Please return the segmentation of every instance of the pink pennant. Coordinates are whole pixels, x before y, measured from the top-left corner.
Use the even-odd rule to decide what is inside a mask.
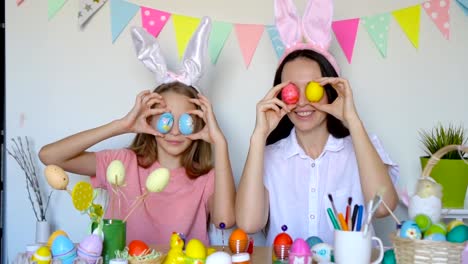
[[[239,44],[244,60],[246,67],[249,67],[252,58],[258,45],[260,39],[264,30],[264,25],[240,24],[235,24],[235,29]]]
[[[142,26],[152,35],[156,37],[158,37],[158,36],[162,29],[170,18],[171,14],[166,12],[154,9],[141,6],[141,8]]]
[[[450,19],[449,14],[450,0],[430,0],[423,3],[422,2],[422,6],[428,15],[436,25],[446,39],[449,39],[450,31],[450,25],[449,21]]]
[[[336,38],[340,45],[347,58],[348,62],[351,63],[354,48],[356,39],[357,31],[359,23],[359,17],[354,19],[350,19],[346,20],[336,21],[332,23],[332,27],[335,34]]]
[[[21,5],[24,1],[25,0],[16,0],[17,6]]]

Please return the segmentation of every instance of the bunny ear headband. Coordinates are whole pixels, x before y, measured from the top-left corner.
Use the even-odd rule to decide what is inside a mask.
[[[172,72],[168,70],[165,60],[161,52],[160,47],[156,39],[143,28],[139,27],[132,27],[132,37],[134,45],[138,58],[150,71],[154,73],[156,79],[157,85],[174,82],[180,82],[188,86],[192,86],[199,92],[201,92],[197,85],[197,83],[205,71],[204,64],[204,58],[206,57],[209,35],[211,31],[211,21],[209,17],[203,17],[196,31],[192,37],[186,48],[182,62],[182,69],[177,72]]]
[[[286,48],[286,50],[280,62],[289,54],[294,51],[304,49],[311,49],[323,55],[333,66],[337,73],[339,73],[339,68],[335,58],[328,51],[331,40],[331,26],[333,15],[333,5],[332,0],[309,0],[302,19],[298,16],[296,8],[292,0],[274,0],[274,4],[276,25],[283,42]]]

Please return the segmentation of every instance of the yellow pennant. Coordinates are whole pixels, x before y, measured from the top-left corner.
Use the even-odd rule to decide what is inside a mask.
[[[189,17],[180,15],[172,14],[172,18],[173,20],[178,51],[179,59],[181,59],[188,44],[193,34],[197,28],[201,20],[200,18]]]
[[[420,11],[421,7],[419,4],[414,6],[394,11],[392,13],[394,17],[411,42],[414,46],[414,47],[418,48],[419,42],[420,20]]]

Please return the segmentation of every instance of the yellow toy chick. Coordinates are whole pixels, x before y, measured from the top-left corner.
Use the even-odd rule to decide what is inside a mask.
[[[174,232],[171,236],[170,245],[170,249],[167,255],[163,264],[184,264],[185,262],[185,255],[183,252],[184,241],[182,239],[179,235],[178,233]]]

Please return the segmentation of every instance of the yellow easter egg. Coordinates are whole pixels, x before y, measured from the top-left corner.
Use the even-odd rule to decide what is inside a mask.
[[[146,181],[146,187],[148,191],[153,192],[161,192],[167,185],[169,181],[170,177],[170,173],[168,169],[164,168],[159,168],[155,170],[148,176],[148,177]]]
[[[206,257],[206,253],[207,253],[206,249],[204,245],[200,240],[196,239],[191,239],[186,246],[186,255],[191,258],[196,259],[205,259]]]
[[[74,187],[72,191],[72,201],[75,208],[80,211],[83,211],[87,209],[91,206],[93,198],[93,189],[90,183],[86,182],[78,182]]]
[[[324,94],[324,89],[319,83],[315,82],[309,82],[307,86],[306,87],[306,92],[305,90],[306,96],[306,98],[311,102],[319,102],[322,98]]]
[[[47,246],[50,248],[53,242],[57,236],[62,235],[68,237],[67,233],[65,231],[61,230],[57,230],[55,231],[50,235],[48,240],[47,242]]]
[[[106,177],[108,182],[111,184],[119,186],[123,185],[125,181],[125,168],[123,164],[120,160],[113,160],[109,165],[107,168]]]
[[[38,248],[34,254],[33,253],[32,260],[36,262],[38,263],[36,264],[49,264],[51,261],[52,256],[49,248],[45,246],[41,246],[43,247]]]
[[[57,190],[66,190],[67,187],[69,182],[69,178],[65,171],[60,167],[55,165],[47,165],[44,170],[44,174],[49,185],[53,188]]]

